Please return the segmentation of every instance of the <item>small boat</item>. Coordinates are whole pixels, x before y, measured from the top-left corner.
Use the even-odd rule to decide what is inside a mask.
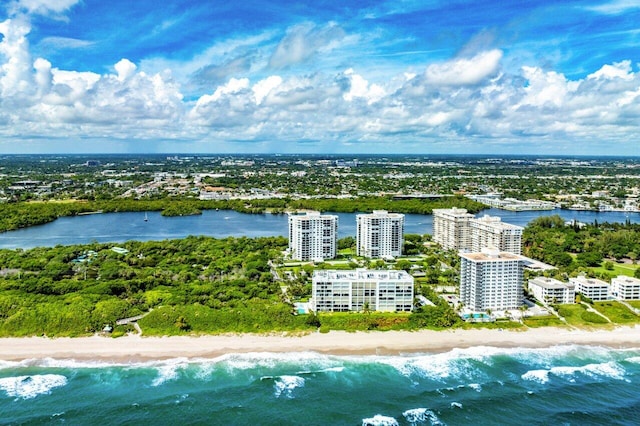
[[[148,221],[148,217],[146,212],[145,211],[144,221],[147,222]]]

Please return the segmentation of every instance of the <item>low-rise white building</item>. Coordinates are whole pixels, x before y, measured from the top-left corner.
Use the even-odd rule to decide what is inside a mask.
[[[640,279],[621,275],[617,277],[612,279],[611,284],[611,296],[616,299],[621,300],[640,300]]]
[[[336,312],[361,311],[367,308],[373,311],[402,312],[408,312],[412,310],[414,294],[414,278],[405,271],[399,270],[377,270],[358,269],[354,270],[315,270],[312,279],[312,305],[314,310],[318,312]]]
[[[541,277],[532,278],[528,283],[528,290],[536,299],[543,303],[560,304],[570,304],[575,303],[575,289],[574,285],[562,282],[553,278]]]
[[[609,284],[601,280],[593,278],[588,278],[584,276],[577,276],[579,277],[569,279],[569,282],[575,286],[575,292],[583,295],[593,301],[605,301],[610,299],[610,288]]]

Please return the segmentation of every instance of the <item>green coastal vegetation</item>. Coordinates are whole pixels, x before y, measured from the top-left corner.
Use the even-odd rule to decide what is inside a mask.
[[[452,252],[442,251],[425,236],[407,234],[405,249],[407,256],[392,262],[354,257],[354,240],[351,236],[340,240],[341,254],[337,259],[316,265],[308,263],[284,263],[282,253],[288,244],[286,238],[229,238],[189,237],[178,240],[141,242],[131,241],[120,244],[97,243],[24,250],[0,250],[0,336],[81,336],[99,332],[107,325],[115,326],[112,336],[118,336],[133,330],[132,325],[116,325],[116,320],[146,314],[138,322],[145,335],[161,335],[260,332],[281,332],[300,333],[335,330],[406,330],[486,327],[495,328],[519,328],[549,326],[606,327],[639,323],[640,317],[623,304],[613,301],[554,306],[564,321],[554,316],[506,320],[483,324],[465,324],[439,293],[457,291],[457,256]],[[582,226],[567,226],[557,216],[533,221],[525,230],[525,252],[559,267],[543,274],[564,279],[582,273],[607,279],[624,266],[629,275],[640,275],[634,254],[638,249],[640,226],[628,224],[598,224]],[[418,306],[409,314],[371,312],[296,315],[292,302],[308,300],[311,292],[310,276],[315,268],[351,268],[364,266],[374,268],[393,268],[409,270],[416,275],[416,293],[433,302],[435,306]],[[640,302],[631,302],[632,307],[640,308]]]
[[[613,277],[620,275],[634,276],[640,278],[640,269],[637,263],[640,255],[640,224],[620,223],[566,224],[560,216],[555,215],[538,218],[530,222],[523,233],[523,254],[555,266],[559,268],[546,274],[562,280],[581,272],[589,276],[609,280]]]
[[[287,211],[312,210],[339,212],[367,212],[380,209],[403,213],[430,214],[433,209],[440,208],[462,207],[474,213],[484,209],[484,205],[464,197],[454,196],[437,199],[419,199],[395,200],[391,197],[365,197],[344,199],[330,198],[298,199],[212,200],[200,200],[189,198],[135,199],[129,198],[98,201],[78,200],[35,202],[0,203],[0,232],[48,223],[60,217],[94,213],[156,211],[166,216],[180,216],[198,214],[207,209],[232,210],[244,213],[260,214],[268,212],[279,214]]]

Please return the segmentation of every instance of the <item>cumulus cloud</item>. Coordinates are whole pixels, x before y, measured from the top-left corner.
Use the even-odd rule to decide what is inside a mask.
[[[53,136],[110,139],[184,139],[242,141],[272,141],[295,144],[299,141],[368,142],[394,143],[400,135],[416,144],[460,140],[602,140],[623,143],[640,132],[640,73],[635,64],[628,60],[597,66],[583,78],[573,78],[557,71],[531,64],[508,73],[501,66],[501,50],[490,50],[420,67],[425,72],[415,72],[414,68],[399,70],[396,75],[372,74],[347,66],[340,67],[341,72],[297,74],[290,69],[257,74],[246,73],[247,62],[235,64],[233,58],[253,60],[249,50],[234,50],[242,43],[228,44],[234,52],[225,63],[223,47],[197,61],[203,80],[210,79],[206,93],[186,98],[170,71],[151,71],[125,57],[113,65],[110,72],[100,73],[61,69],[50,59],[31,56],[28,40],[30,25],[25,19],[14,18],[0,23],[0,136],[19,134],[35,138]],[[329,49],[344,36],[336,25],[321,26],[292,27],[271,57],[273,67],[286,67]]]
[[[597,71],[593,73],[588,75],[588,79],[612,79],[619,78],[625,80],[633,80],[634,76],[632,72],[631,61],[628,60],[613,64],[612,65],[606,64],[601,68]]]
[[[470,85],[477,84],[489,77],[495,75],[498,69],[502,55],[502,51],[496,49],[479,53],[471,58],[462,58],[456,59],[440,64],[433,64],[428,66],[425,72],[425,77],[429,83],[437,85]]]
[[[331,50],[336,47],[338,42],[345,38],[346,34],[342,28],[335,24],[331,23],[323,27],[319,27],[313,24],[308,23],[292,27],[278,45],[272,55],[269,61],[270,66],[274,68],[284,68],[294,64],[306,61],[320,52],[326,52]]]
[[[361,76],[355,73],[353,69],[349,69],[344,72],[344,74],[349,81],[349,90],[342,97],[347,101],[353,101],[354,99],[361,98],[365,99],[370,104],[376,102],[385,96],[385,90],[380,86],[376,84],[369,84],[369,82]]]
[[[117,78],[120,82],[127,80],[132,77],[135,73],[137,68],[132,62],[125,58],[124,58],[114,65],[115,70],[117,71]]]
[[[26,37],[30,30],[30,26],[26,22],[19,19],[8,19],[0,24],[0,34],[4,36],[0,44],[0,55],[4,56],[5,60],[0,67],[0,90],[3,96],[10,96],[20,93],[24,93],[30,90],[31,57],[30,55],[28,41]]]

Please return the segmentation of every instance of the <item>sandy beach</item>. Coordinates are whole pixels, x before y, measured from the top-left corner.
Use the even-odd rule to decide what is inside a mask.
[[[0,360],[12,361],[47,358],[126,363],[182,357],[191,358],[212,358],[229,353],[266,352],[296,352],[311,351],[338,355],[361,354],[396,355],[406,353],[424,353],[445,352],[455,348],[465,348],[477,346],[508,347],[545,347],[568,344],[593,345],[615,348],[640,348],[640,327],[620,327],[610,330],[598,330],[594,331],[553,328],[530,329],[526,331],[490,330],[468,330],[401,332],[358,332],[352,333],[337,331],[324,334],[314,333],[298,336],[282,334],[274,335],[242,334],[237,335],[153,337],[125,336],[117,339],[99,336],[75,338],[47,338],[37,337],[0,339]]]

